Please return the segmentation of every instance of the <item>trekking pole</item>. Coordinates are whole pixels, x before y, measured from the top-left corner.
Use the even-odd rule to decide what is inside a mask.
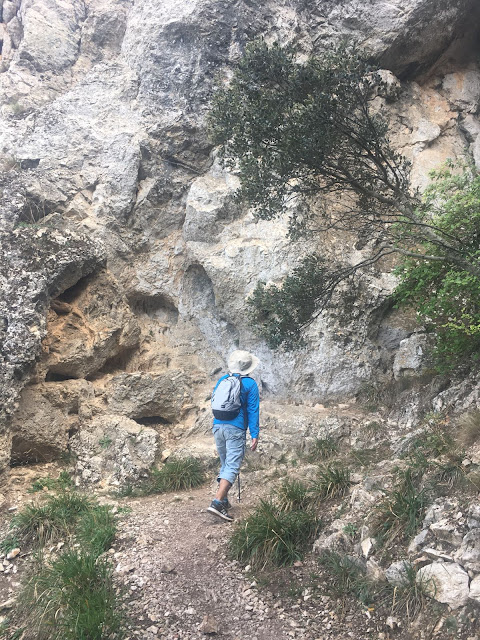
[[[241,487],[240,476],[240,472],[237,477],[238,487],[238,502],[242,501],[241,500]]]

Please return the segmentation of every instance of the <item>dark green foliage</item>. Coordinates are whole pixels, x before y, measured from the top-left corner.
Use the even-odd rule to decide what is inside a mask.
[[[343,496],[347,493],[352,483],[350,479],[350,473],[349,469],[339,464],[331,464],[327,466],[320,468],[315,482],[311,491],[321,498],[331,498]]]
[[[362,197],[362,206],[366,215],[378,218],[381,209],[388,210],[395,195],[408,187],[408,174],[404,160],[390,149],[386,135],[387,125],[368,110],[373,88],[381,80],[355,49],[342,46],[324,51],[302,63],[296,63],[294,50],[276,45],[269,47],[263,40],[249,44],[228,88],[220,88],[215,95],[210,117],[213,141],[222,146],[227,163],[239,164],[241,184],[239,197],[255,208],[259,216],[268,219],[283,211],[286,199],[302,194],[335,193],[341,189]],[[293,229],[304,227],[304,220],[293,217]],[[326,211],[325,224],[334,224]],[[381,196],[391,201],[381,203]]]
[[[103,640],[107,638],[114,640],[121,638],[122,621],[117,609],[117,600],[112,578],[113,568],[108,559],[98,557],[97,553],[74,550],[69,550],[61,555],[49,565],[45,565],[35,572],[23,593],[23,605],[33,607],[32,623],[37,630],[38,640]]]
[[[410,305],[416,309],[421,323],[435,336],[435,362],[438,369],[444,372],[460,361],[477,360],[480,344],[480,278],[478,274],[448,260],[426,261],[409,257],[396,271],[402,280],[395,293],[399,303]],[[471,263],[472,269],[477,268],[480,260],[480,177],[473,167],[463,166],[461,171],[450,162],[443,169],[431,174],[432,183],[425,193],[422,205],[423,215],[432,219],[458,253]],[[424,242],[424,251],[439,258],[445,255],[443,248],[437,244]]]
[[[330,303],[340,283],[351,282],[354,275],[396,252],[408,258],[399,271],[402,279],[397,301],[417,307],[422,322],[435,334],[437,359],[445,368],[453,362],[474,357],[480,345],[480,295],[479,208],[480,180],[476,171],[468,168],[460,178],[449,169],[433,175],[434,184],[422,200],[410,188],[408,162],[390,148],[386,122],[370,108],[381,79],[354,48],[342,46],[327,50],[299,64],[292,49],[257,41],[248,45],[228,87],[218,88],[209,119],[213,141],[220,145],[227,165],[238,167],[241,185],[237,198],[253,208],[259,217],[269,219],[289,210],[291,235],[296,238],[308,233],[318,234],[321,248],[321,234],[329,230],[348,231],[365,247],[373,239],[364,261],[354,264],[334,264],[320,255],[300,256],[298,266],[281,286],[259,283],[250,301],[253,321],[272,348],[299,346],[303,331]]]
[[[235,529],[230,541],[230,550],[234,558],[257,569],[264,569],[267,565],[284,566],[293,564],[296,560],[300,560],[308,549],[316,534],[319,527],[319,520],[311,510],[281,511],[274,502],[261,500],[253,512],[244,520],[235,525]]]
[[[375,535],[381,536],[387,546],[397,539],[415,535],[423,519],[426,507],[429,501],[426,491],[420,485],[420,478],[411,469],[407,469],[404,473],[399,484],[387,494],[386,498],[376,507],[373,525]]]
[[[205,468],[201,461],[195,458],[189,457],[190,458],[168,460],[159,470],[153,470],[145,489],[145,493],[161,493],[173,491],[177,491],[194,488],[199,486],[205,482]]]

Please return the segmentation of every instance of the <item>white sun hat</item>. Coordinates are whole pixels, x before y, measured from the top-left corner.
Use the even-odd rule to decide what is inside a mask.
[[[247,375],[253,371],[261,361],[255,356],[247,351],[237,350],[230,355],[228,362],[228,368],[229,372],[243,375]]]

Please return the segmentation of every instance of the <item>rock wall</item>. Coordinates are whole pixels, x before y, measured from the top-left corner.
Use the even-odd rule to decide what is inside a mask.
[[[203,127],[216,74],[228,72],[248,40],[258,36],[295,44],[307,53],[341,37],[354,38],[383,64],[391,92],[377,98],[377,107],[391,119],[394,144],[413,162],[413,180],[420,188],[426,185],[429,171],[447,158],[470,152],[480,167],[480,76],[475,46],[479,12],[476,0],[418,0],[383,2],[276,0],[259,4],[244,0],[187,0],[180,2],[146,0],[0,0],[1,71],[0,76],[2,295],[2,439],[1,465],[57,457],[74,437],[80,459],[96,454],[92,445],[111,440],[112,423],[133,434],[132,419],[157,443],[191,427],[218,371],[230,350],[238,346],[253,350],[263,360],[258,379],[265,394],[273,393],[287,403],[292,397],[312,403],[349,398],[371,380],[388,380],[419,371],[422,339],[413,321],[393,312],[386,301],[395,284],[392,275],[379,269],[366,273],[347,311],[340,295],[337,308],[310,327],[306,352],[274,355],[256,336],[246,316],[244,302],[258,279],[279,282],[309,247],[286,241],[286,220],[259,222],[231,201],[237,178],[222,171]],[[351,238],[330,238],[327,251],[356,259],[359,254]],[[124,473],[111,468],[109,477],[118,479]],[[131,473],[141,473],[142,464],[131,464]]]

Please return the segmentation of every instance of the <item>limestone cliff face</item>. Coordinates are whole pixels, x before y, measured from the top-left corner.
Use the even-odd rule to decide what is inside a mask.
[[[154,441],[164,431],[191,427],[212,383],[211,371],[223,366],[229,351],[237,346],[253,350],[262,360],[259,383],[285,401],[294,394],[311,403],[350,397],[371,379],[399,377],[421,366],[422,337],[412,321],[391,313],[386,300],[394,285],[392,276],[379,270],[366,274],[349,309],[320,318],[309,330],[309,349],[299,354],[274,354],[256,337],[244,313],[244,301],[259,279],[279,282],[308,247],[286,242],[286,221],[259,222],[230,201],[237,179],[221,170],[205,132],[204,123],[215,75],[229,70],[248,40],[258,36],[293,44],[310,53],[341,37],[354,38],[382,63],[391,90],[376,105],[390,117],[394,144],[412,160],[414,183],[423,188],[430,169],[469,150],[480,167],[480,74],[474,46],[479,14],[476,0],[417,0],[382,2],[277,0],[264,2],[209,0],[0,0],[2,51],[0,81],[1,274],[2,398],[2,469],[10,460],[52,459],[73,439],[91,448],[114,431],[123,429],[135,446],[129,473],[139,473],[143,436],[136,433],[136,425]],[[340,252],[355,260],[358,254],[349,238],[330,238],[331,257]],[[100,476],[86,465],[85,477]],[[122,476],[112,466],[109,478]]]

